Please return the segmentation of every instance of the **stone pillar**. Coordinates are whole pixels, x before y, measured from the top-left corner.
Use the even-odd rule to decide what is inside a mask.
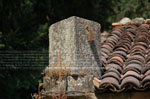
[[[99,67],[92,51],[91,47],[91,41],[88,41],[89,31],[88,32],[88,27],[89,27],[94,37],[93,43],[94,41],[94,46],[92,44],[92,47],[95,47],[94,49],[96,49],[96,54],[98,54],[98,56],[100,56],[100,24],[97,23],[92,21],[77,17],[74,16],[56,23],[52,25],[51,26],[49,29],[49,59],[50,57],[49,63],[53,63],[56,58],[60,49],[61,49],[61,55],[63,68],[66,67],[70,69],[71,70],[76,71],[73,73],[77,73],[82,70],[88,69],[93,70],[91,69],[96,69],[97,75],[96,73],[91,71],[92,74],[93,72],[95,76],[99,76],[99,70],[98,72]],[[97,57],[99,60],[100,61],[100,57]],[[54,67],[59,67],[59,65],[58,65]]]
[[[100,59],[100,24],[89,20],[73,16],[69,18],[56,23],[52,25],[49,29],[49,63],[50,71],[53,69],[57,70],[61,68],[63,71],[68,70],[69,72],[65,78],[63,79],[62,84],[63,85],[62,89],[68,91],[80,91],[84,92],[87,88],[86,84],[87,82],[90,90],[91,90],[93,86],[92,85],[92,77],[95,76],[99,78],[101,74],[100,69],[101,64]],[[53,78],[46,78],[45,76],[44,81],[44,86],[47,91],[54,91],[55,89],[54,87],[58,85],[58,80],[56,81],[55,82]],[[54,81],[57,85],[53,85]]]

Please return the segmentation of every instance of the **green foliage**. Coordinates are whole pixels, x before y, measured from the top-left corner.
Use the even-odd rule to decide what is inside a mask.
[[[3,36],[1,31],[0,34],[0,49],[4,48],[6,46],[4,45],[2,39],[3,41]]]
[[[132,19],[137,17],[150,18],[150,12],[149,14],[150,8],[150,1],[148,0],[112,0],[112,10],[111,15],[113,16],[109,16],[108,21],[111,22],[118,21],[124,17],[128,17]]]
[[[72,16],[77,16],[92,20],[99,22],[102,26],[102,31],[111,29],[111,23],[118,21],[122,18],[125,17],[133,18],[138,17],[150,18],[150,1],[148,0],[0,0],[0,25],[1,23],[0,32],[0,52],[4,51],[21,51],[25,52],[32,51],[39,51],[44,54],[38,57],[37,53],[31,52],[29,53],[36,56],[26,56],[27,60],[26,61],[21,60],[26,64],[20,64],[19,67],[25,67],[25,65],[30,66],[31,62],[36,62],[31,65],[35,65],[34,69],[22,69],[18,68],[18,65],[14,63],[19,61],[25,56],[18,56],[18,53],[15,53],[10,56],[5,56],[0,53],[0,67],[5,67],[4,69],[0,69],[0,90],[0,99],[29,99],[32,92],[37,92],[37,88],[38,84],[42,80],[41,76],[41,72],[48,63],[48,27],[52,24],[65,18]],[[13,57],[14,61],[11,61],[11,64],[6,61],[7,57]],[[45,64],[41,64],[38,62],[46,62]],[[31,61],[30,58],[34,59]],[[40,65],[40,68],[37,67]]]

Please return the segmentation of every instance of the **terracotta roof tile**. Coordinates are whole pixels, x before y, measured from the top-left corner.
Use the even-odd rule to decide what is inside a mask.
[[[103,44],[101,48],[102,62],[103,66],[105,66],[105,71],[102,76],[100,80],[99,84],[96,85],[98,91],[102,92],[107,91],[120,92],[126,90],[141,90],[141,91],[145,90],[150,87],[150,25],[147,24],[143,24],[139,26],[132,25],[122,26],[117,26],[113,28],[104,44]]]

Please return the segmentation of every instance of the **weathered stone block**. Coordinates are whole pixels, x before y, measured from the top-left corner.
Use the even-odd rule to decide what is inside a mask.
[[[43,85],[45,86],[43,86],[45,91],[50,92],[56,92],[56,94],[59,90],[62,91],[66,91],[66,84],[67,86],[66,82],[66,78],[65,78],[60,81],[59,80],[58,78],[50,77],[44,77],[43,81]]]
[[[58,92],[58,90],[69,92],[74,92],[78,91],[84,93],[81,95],[86,94],[83,92],[92,91],[93,91],[93,86],[92,82],[93,76],[97,76],[98,77],[101,75],[100,70],[100,42],[100,24],[97,23],[92,21],[77,17],[74,16],[56,23],[52,25],[49,29],[49,64],[50,70],[47,71],[52,71],[56,72],[55,74],[57,75],[57,70],[59,75],[60,71],[64,73],[69,71],[70,72],[65,74],[67,74],[67,76],[65,75],[64,79],[61,80],[61,82],[58,81],[59,77],[52,77],[54,76],[44,78],[44,87],[45,91],[56,92]],[[60,89],[57,88],[60,87]]]
[[[92,83],[92,75],[89,75],[88,79],[86,75],[84,76],[68,76],[67,78],[68,88],[67,86],[67,91],[75,91],[84,92],[89,91],[87,92],[92,91],[94,90],[94,87]]]
[[[90,70],[90,72],[92,75],[99,76],[100,74],[100,69],[99,67],[101,62],[100,61],[100,24],[97,23],[92,21],[77,17],[74,16],[56,23],[52,25],[51,26],[49,29],[49,58],[50,68],[51,66],[58,56],[58,53],[61,48],[61,58],[62,68],[68,69],[71,70],[71,74],[79,74],[80,71],[85,71]],[[91,45],[92,44],[88,41],[88,37],[89,33],[87,29],[89,27],[90,27],[94,39],[92,42],[94,45],[92,50]],[[57,64],[55,64],[55,66],[53,68],[59,67],[59,63]],[[97,54],[98,57],[94,57],[96,56],[93,54]],[[93,48],[95,51],[97,52],[93,52]],[[56,61],[59,61],[58,57]]]

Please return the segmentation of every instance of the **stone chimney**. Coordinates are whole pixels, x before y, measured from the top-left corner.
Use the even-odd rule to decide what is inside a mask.
[[[49,31],[49,66],[47,70],[48,71],[47,75],[53,73],[51,72],[55,72],[60,73],[56,71],[62,69],[62,72],[67,72],[66,76],[62,77],[60,82],[58,76],[52,76],[54,75],[46,76],[44,78],[44,90],[48,92],[56,92],[60,90],[67,92],[73,92],[71,91],[77,92],[94,91],[93,87],[92,80],[94,76],[98,77],[99,79],[101,76],[101,70],[102,72],[100,57],[100,46],[101,42],[100,35],[100,29],[101,27],[99,23],[95,22],[85,19],[74,16],[56,23],[50,26]]]

